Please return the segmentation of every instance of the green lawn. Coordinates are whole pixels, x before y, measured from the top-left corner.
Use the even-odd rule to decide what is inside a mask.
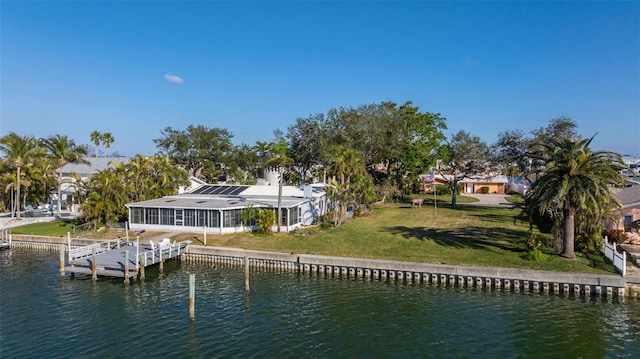
[[[536,262],[523,259],[522,254],[526,252],[526,243],[528,236],[528,224],[514,221],[514,217],[519,213],[518,209],[484,207],[460,205],[454,208],[439,203],[438,207],[428,206],[413,209],[409,204],[389,204],[375,206],[372,212],[336,228],[325,229],[310,227],[293,234],[283,233],[266,236],[261,236],[245,233],[222,235],[207,234],[207,246],[222,246],[289,253],[298,253],[397,260],[406,261],[533,269],[570,272],[613,273],[612,266],[605,264],[600,256],[580,256],[574,260],[565,259],[550,251],[546,251],[544,260]],[[57,222],[46,227],[44,223],[15,228],[12,233],[48,234],[56,236],[65,235],[69,228]],[[184,240],[188,239],[202,245],[203,233],[185,233],[173,239]],[[122,236],[122,231],[111,235]],[[103,233],[98,237],[106,237],[108,233]],[[145,238],[153,234],[145,233]]]

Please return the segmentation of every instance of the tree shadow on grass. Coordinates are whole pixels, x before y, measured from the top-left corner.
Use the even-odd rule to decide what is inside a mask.
[[[388,232],[411,240],[430,241],[439,245],[453,248],[466,249],[487,250],[492,251],[495,249],[517,253],[523,253],[526,249],[526,231],[508,229],[497,227],[472,227],[445,229],[441,229],[421,227],[394,226],[385,228]]]

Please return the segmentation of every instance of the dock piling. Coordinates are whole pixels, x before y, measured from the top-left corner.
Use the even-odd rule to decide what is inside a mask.
[[[94,281],[97,280],[97,264],[96,251],[95,247],[93,248],[92,249],[92,264],[91,269],[92,267],[92,278]]]
[[[125,284],[129,284],[129,250],[125,250],[125,261],[124,282]]]
[[[247,256],[244,256],[244,261],[245,279],[245,289],[248,293],[250,287],[249,286],[250,281],[249,272],[249,260]]]
[[[195,274],[190,274],[189,277],[189,304],[190,320],[194,320],[195,318]]]
[[[66,245],[62,244],[59,246],[60,250],[60,275],[63,276],[65,275],[65,246]]]

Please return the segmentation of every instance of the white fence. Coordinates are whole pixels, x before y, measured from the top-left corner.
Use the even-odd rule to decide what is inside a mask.
[[[617,252],[616,247],[616,243],[614,242],[611,244],[608,243],[608,238],[605,236],[603,243],[603,250],[605,257],[612,261],[613,264],[616,269],[621,272],[624,277],[626,274],[626,250],[621,254]]]

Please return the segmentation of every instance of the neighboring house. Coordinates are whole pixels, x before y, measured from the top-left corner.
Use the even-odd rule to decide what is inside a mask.
[[[132,159],[128,157],[84,157],[84,160],[88,161],[88,164],[82,163],[69,163],[62,167],[62,171],[63,183],[61,189],[61,198],[62,208],[66,208],[69,195],[75,192],[75,186],[72,180],[74,172],[83,180],[100,171],[113,167],[113,162],[117,162],[128,163]],[[58,191],[57,187],[51,191],[49,200],[51,205],[57,205]],[[71,212],[76,212],[78,208],[70,208]],[[56,176],[58,175],[58,171],[56,169]]]
[[[482,194],[482,187],[487,187],[490,194],[505,194],[505,188],[509,183],[508,178],[503,175],[494,176],[483,178],[465,178],[459,181],[458,185],[462,187],[462,194],[469,193]],[[445,185],[453,179],[453,175],[446,174],[442,175],[421,175],[420,178],[422,179],[425,192],[431,192],[432,185],[434,182],[438,185]]]
[[[617,222],[612,226],[607,229],[622,229],[626,232],[629,232],[631,228],[631,224],[635,221],[640,220],[640,185],[632,184],[632,185],[620,190],[616,192],[616,197],[620,202],[622,206],[619,212],[617,212]]]
[[[205,230],[209,233],[228,233],[241,232],[248,228],[257,229],[256,225],[251,223],[244,225],[241,220],[241,212],[248,207],[265,208],[277,211],[278,205],[278,186],[208,185],[203,185],[188,193],[166,196],[162,198],[126,204],[129,211],[129,225],[131,229],[138,230],[171,231],[183,231],[196,232]],[[282,231],[291,231],[298,227],[311,224],[318,218],[326,213],[328,205],[324,184],[301,186],[283,186],[281,199],[282,217],[280,222]],[[272,230],[277,230],[277,224]]]

